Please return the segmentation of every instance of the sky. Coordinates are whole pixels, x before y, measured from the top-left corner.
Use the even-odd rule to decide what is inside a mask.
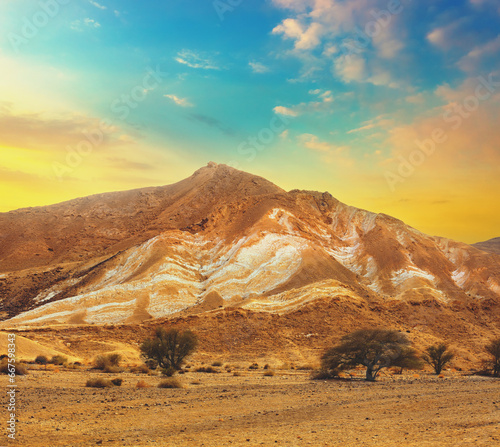
[[[2,0],[0,8],[0,212],[49,204],[96,193],[175,183],[214,160],[264,177],[283,188],[326,191],[347,204],[396,217],[424,232],[472,243],[500,236],[500,5],[497,0],[176,0],[161,1],[111,0]]]

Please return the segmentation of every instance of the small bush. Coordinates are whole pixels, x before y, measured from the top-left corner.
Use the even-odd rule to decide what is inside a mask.
[[[35,363],[41,365],[47,365],[48,361],[47,357],[42,355],[40,355],[35,358]]]
[[[162,375],[169,377],[172,377],[177,371],[175,368],[170,366],[170,367],[162,369]]]
[[[263,376],[270,377],[274,376],[275,374],[275,372],[271,370],[268,370],[264,372]]]
[[[156,370],[158,366],[158,362],[156,360],[152,359],[148,359],[147,361],[146,359],[145,365],[151,370]]]
[[[270,365],[268,364],[266,364],[263,369],[266,370],[270,369]]]
[[[142,364],[144,365],[141,365],[133,367],[130,368],[130,372],[135,373],[148,374],[150,373],[150,369],[146,364]]]
[[[206,366],[208,367],[200,367],[196,369],[195,368],[195,372],[208,373],[219,373],[219,371],[214,368],[210,366]]]
[[[88,379],[86,383],[86,387],[101,388],[108,388],[113,386],[113,385],[112,381],[106,379],[100,378],[95,378],[93,379]]]
[[[99,369],[106,373],[117,373],[122,371],[119,367],[119,364],[122,358],[120,354],[116,354],[101,355],[97,356],[94,361],[94,365],[95,369]]]
[[[256,363],[254,363],[247,368],[250,370],[255,370],[259,369],[259,365]]]
[[[158,388],[182,388],[182,384],[177,379],[173,378],[169,378],[162,381],[158,384]]]
[[[120,387],[122,385],[123,381],[124,380],[120,378],[116,378],[112,380],[111,379],[111,383],[116,386]]]
[[[141,389],[144,388],[148,388],[151,386],[144,381],[145,380],[141,380],[137,382],[136,387],[137,388]]]
[[[7,358],[5,358],[1,361],[0,366],[0,373],[5,374],[10,374],[14,372],[15,369],[15,375],[24,375],[28,374],[27,366],[23,363],[13,363],[9,364]]]
[[[211,366],[216,367],[221,367],[223,366],[223,362],[218,361],[214,361],[216,362],[213,362]]]
[[[313,371],[310,376],[311,380],[331,380],[339,378],[338,372],[328,370],[320,369],[322,370]]]
[[[49,362],[51,364],[60,366],[65,365],[68,361],[67,357],[66,357],[59,355],[54,355]]]
[[[314,370],[314,367],[310,365],[302,365],[297,367],[297,370],[307,371],[308,370]]]
[[[235,371],[234,373],[233,371],[233,376],[237,377],[242,375],[241,374],[241,373],[237,371]]]

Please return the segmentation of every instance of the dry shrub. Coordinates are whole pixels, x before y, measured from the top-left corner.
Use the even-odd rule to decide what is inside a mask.
[[[116,378],[112,380],[111,379],[111,383],[116,386],[118,386],[118,387],[122,385],[123,381],[124,380],[120,378]]]
[[[113,383],[110,380],[102,378],[90,378],[92,379],[88,379],[86,383],[86,387],[101,388],[106,388],[113,387]]]
[[[221,367],[223,366],[223,362],[219,361],[214,361],[216,362],[213,362],[211,366],[216,367]]]
[[[313,371],[310,376],[311,381],[312,380],[331,380],[338,379],[339,375],[337,371],[335,371],[320,369],[322,370]]]
[[[99,369],[106,373],[117,373],[123,371],[119,368],[119,364],[122,358],[120,354],[116,354],[101,355],[97,356],[94,361],[94,365],[95,369]]]
[[[175,378],[169,378],[162,381],[158,384],[158,388],[182,388],[182,383],[181,385],[180,381]]]
[[[442,374],[441,373],[438,377],[438,378],[443,379],[445,376]]]
[[[171,377],[178,371],[173,367],[171,366],[167,368],[162,368],[162,375],[169,377]]]
[[[241,376],[241,373],[237,371],[236,370],[233,374],[233,376],[237,376],[235,377]]]
[[[219,371],[214,368],[210,366],[206,366],[208,367],[200,367],[196,369],[195,368],[195,372],[208,373],[219,373]]]
[[[15,369],[15,374],[18,375],[24,375],[28,374],[28,370],[26,365],[23,363],[13,363],[9,364],[7,358],[5,358],[1,361],[0,366],[0,373],[5,374],[9,374],[14,372],[13,369]]]
[[[46,365],[48,362],[47,356],[39,355],[35,358],[34,362],[37,364],[42,365]]]
[[[270,377],[274,376],[275,374],[275,372],[271,370],[268,370],[264,372],[263,376]]]
[[[256,363],[251,364],[248,368],[250,370],[255,370],[259,369],[259,365]]]
[[[136,387],[137,388],[141,389],[144,388],[148,388],[151,386],[143,380],[141,380],[137,382]]]
[[[49,362],[50,364],[62,366],[66,364],[68,361],[69,360],[65,357],[60,355],[54,355]]]
[[[145,364],[141,364],[143,365],[135,366],[131,367],[130,370],[131,373],[135,373],[148,374],[150,373],[150,368]]]
[[[297,370],[301,370],[305,371],[310,370],[314,370],[314,367],[312,365],[306,364],[307,365],[302,365],[297,367]]]

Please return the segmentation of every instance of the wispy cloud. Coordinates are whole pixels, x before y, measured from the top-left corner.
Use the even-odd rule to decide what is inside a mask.
[[[107,8],[107,7],[100,4],[92,0],[89,0],[90,5],[91,4],[97,8],[102,10],[106,10]]]
[[[182,107],[193,107],[193,104],[189,102],[186,98],[181,98],[173,94],[167,94],[163,96],[170,99],[176,104]]]
[[[263,64],[259,62],[249,62],[249,65],[254,73],[265,73],[270,71],[268,67]]]
[[[79,20],[78,20],[71,22],[70,26],[73,30],[77,31],[81,31],[84,29],[81,27],[100,28],[101,24],[93,19],[89,18],[85,18],[83,21]]]
[[[186,65],[192,68],[200,69],[213,70],[221,70],[210,58],[201,55],[193,51],[189,50],[181,50],[174,59],[179,63]]]

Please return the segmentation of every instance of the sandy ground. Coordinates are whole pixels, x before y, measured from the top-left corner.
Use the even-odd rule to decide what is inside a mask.
[[[183,389],[160,389],[156,387],[163,377],[128,373],[109,375],[83,369],[69,370],[32,370],[28,376],[18,377],[17,442],[8,441],[2,429],[1,445],[44,446],[170,446],[438,446],[486,446],[500,445],[500,380],[458,375],[451,372],[441,379],[429,374],[395,376],[385,375],[377,384],[358,381],[310,381],[308,371],[283,370],[270,377],[263,376],[264,370],[250,371],[240,366],[241,376],[234,376],[220,367],[221,373],[213,374],[190,372],[179,376]],[[88,377],[124,378],[122,387],[103,389],[85,388]],[[135,384],[141,379],[152,387],[137,389]],[[6,389],[7,376],[0,376],[0,385]],[[7,416],[5,396],[2,405]]]

